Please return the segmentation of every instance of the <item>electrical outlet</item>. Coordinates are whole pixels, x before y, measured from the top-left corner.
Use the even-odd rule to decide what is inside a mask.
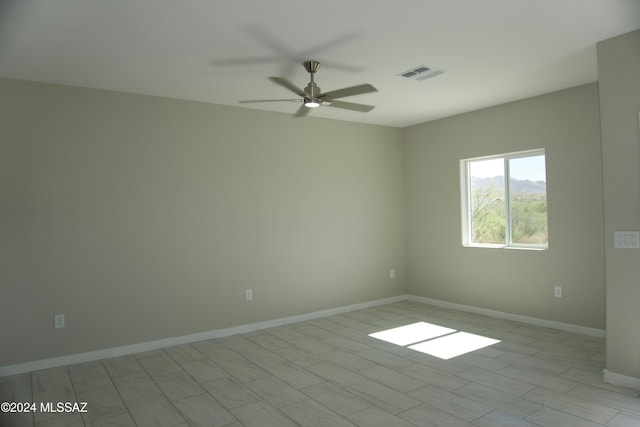
[[[389,269],[389,278],[391,279],[395,279],[396,273],[395,269],[391,269],[390,271]]]
[[[63,314],[58,314],[54,315],[54,327],[57,328],[64,328],[65,326],[65,315]]]
[[[562,287],[560,286],[555,286],[554,291],[554,296],[558,298],[562,298]]]
[[[253,298],[253,294],[252,289],[246,289],[245,292],[245,300],[248,301],[252,300]]]

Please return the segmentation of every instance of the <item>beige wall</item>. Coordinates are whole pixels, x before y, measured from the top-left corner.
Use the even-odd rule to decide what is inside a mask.
[[[601,156],[597,84],[584,86],[410,127],[405,129],[405,153],[407,212],[408,293],[455,303],[599,329],[604,329],[604,271]],[[461,243],[460,178],[459,163],[461,159],[512,152],[538,148],[545,148],[547,162],[549,249],[544,251],[463,247]],[[553,288],[557,285],[564,287],[564,298],[554,298]]]
[[[0,314],[13,327],[0,330],[0,366],[190,334],[300,314],[408,293],[468,305],[600,329],[605,327],[602,175],[598,86],[593,84],[415,126],[401,129],[317,119],[292,119],[286,115],[151,97],[0,79],[0,280],[2,287]],[[459,159],[543,147],[547,152],[550,248],[546,251],[498,250],[461,247]],[[55,331],[52,324],[54,313],[66,313],[67,328]],[[564,298],[553,298],[554,285],[564,286]],[[244,302],[245,288],[253,288],[255,301]],[[399,277],[389,280],[388,269],[395,268]]]
[[[0,260],[1,366],[207,331],[400,295],[406,293],[402,133],[400,129],[317,119],[293,119],[287,115],[135,95],[0,79]],[[53,329],[53,314],[66,313],[67,328]],[[245,288],[253,288],[254,301],[244,302]],[[389,268],[397,269],[397,279],[389,280]]]
[[[640,336],[638,331],[640,324],[640,251],[636,249],[613,249],[613,231],[640,230],[640,132],[639,128],[640,98],[640,30],[602,42],[597,45],[602,130],[604,197],[607,319],[607,369],[612,373],[636,378],[635,386],[640,385]]]

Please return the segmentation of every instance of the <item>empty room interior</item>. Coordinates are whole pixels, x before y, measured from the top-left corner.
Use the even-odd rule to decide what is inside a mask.
[[[486,426],[640,426],[640,2],[634,0],[542,1],[383,1],[153,2],[62,0],[54,2],[31,0],[0,2],[0,330],[0,425],[5,426]],[[482,165],[499,162],[500,172],[483,172]]]

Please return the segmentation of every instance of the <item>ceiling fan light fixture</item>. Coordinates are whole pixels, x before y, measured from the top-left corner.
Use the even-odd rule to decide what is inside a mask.
[[[318,99],[314,98],[305,98],[304,103],[305,106],[309,108],[316,108],[320,106],[320,102]]]

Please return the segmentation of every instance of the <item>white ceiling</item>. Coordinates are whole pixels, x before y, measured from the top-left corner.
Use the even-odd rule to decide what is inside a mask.
[[[292,94],[268,80],[267,76],[281,76],[304,88],[309,78],[301,62],[314,58],[323,63],[315,79],[324,92],[368,82],[376,87],[378,92],[350,97],[341,100],[376,105],[368,114],[324,106],[311,112],[313,116],[401,127],[596,81],[596,42],[640,28],[640,0],[207,0],[0,0],[0,77],[66,84],[292,113],[299,104],[285,103],[238,104],[237,100],[290,98]],[[447,71],[443,75],[424,81],[405,79],[396,75],[421,64]]]

